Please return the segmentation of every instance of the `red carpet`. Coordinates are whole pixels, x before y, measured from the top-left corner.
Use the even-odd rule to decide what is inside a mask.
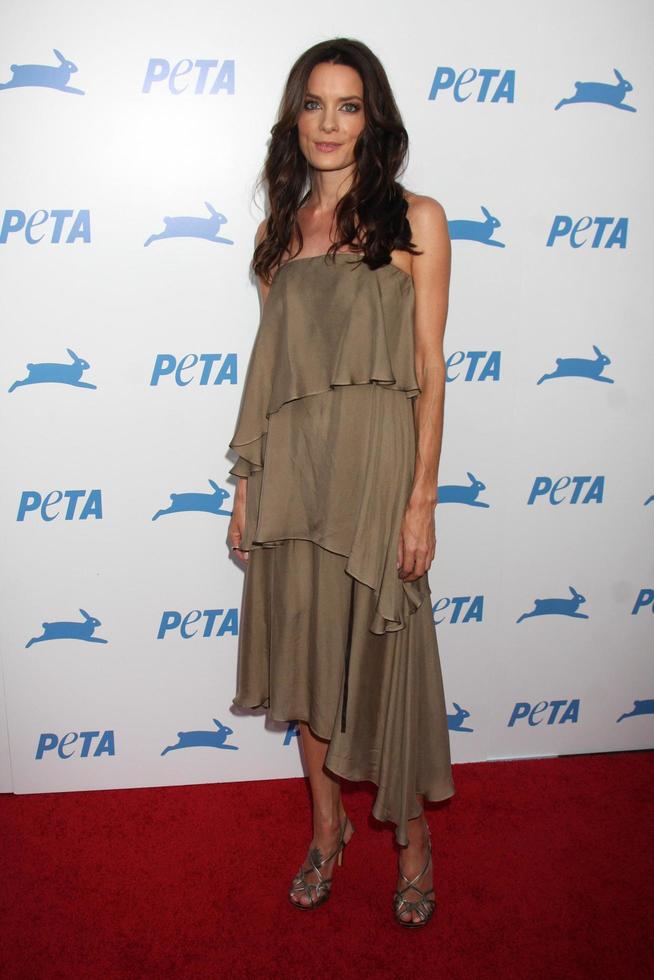
[[[436,863],[437,914],[426,930],[403,930],[391,920],[395,859],[390,828],[370,821],[371,788],[351,786],[345,799],[357,831],[340,870],[336,868],[332,898],[322,909],[305,913],[292,909],[284,893],[308,845],[307,791],[303,780],[0,797],[0,825],[3,843],[1,976],[7,980],[155,978],[230,980],[241,977],[382,978],[465,980],[641,978],[653,976],[652,909],[653,752],[634,752],[455,766],[456,797],[429,808]]]

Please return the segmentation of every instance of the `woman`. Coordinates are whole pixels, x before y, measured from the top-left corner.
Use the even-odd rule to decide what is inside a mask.
[[[241,616],[236,706],[267,708],[274,720],[297,720],[312,793],[314,833],[306,860],[292,882],[288,898],[298,909],[315,909],[330,896],[333,867],[354,832],[341,800],[339,777],[377,784],[373,816],[394,822],[401,850],[394,904],[396,921],[406,926],[424,926],[435,910],[430,836],[422,799],[441,800],[453,795],[446,713],[427,573],[435,554],[434,512],[443,421],[445,369],[442,345],[448,306],[450,246],[445,213],[436,199],[407,192],[397,181],[409,143],[384,70],[376,56],[361,42],[340,38],[316,44],[297,59],[289,75],[264,168],[271,212],[257,230],[253,268],[259,279],[264,310],[249,364],[236,431],[230,445],[240,456],[230,471],[239,478],[228,536],[232,551],[247,563]]]

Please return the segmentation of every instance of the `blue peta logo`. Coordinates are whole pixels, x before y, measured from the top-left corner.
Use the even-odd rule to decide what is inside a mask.
[[[500,381],[501,357],[500,351],[495,351],[458,351],[451,354],[446,361],[446,382],[452,382],[460,378],[465,382],[476,381],[480,382],[489,380]],[[464,370],[455,371],[460,365],[467,361]]]
[[[238,609],[225,609],[193,610],[183,615],[180,611],[169,610],[163,612],[156,638],[161,640],[171,633],[184,639],[191,639],[197,636],[204,638],[221,637],[225,635],[238,636]],[[194,628],[197,624],[201,624],[198,628]]]
[[[517,722],[527,720],[528,725],[533,727],[544,722],[548,725],[571,723],[575,724],[579,721],[580,699],[556,700],[551,702],[541,701],[533,706],[527,702],[517,702],[511,714],[507,727],[513,727]]]
[[[292,721],[288,723],[284,736],[283,745],[286,747],[290,745],[293,739],[300,737],[300,730],[297,721]]]
[[[22,210],[8,209],[4,213],[0,230],[0,245],[7,244],[10,235],[19,235],[23,230],[26,243],[33,245],[45,240],[50,244],[71,244],[80,238],[85,245],[91,243],[90,213],[88,209],[83,209],[76,212],[70,209],[55,209],[51,211],[40,209],[29,216]],[[34,235],[34,229],[51,222],[42,234]]]
[[[102,496],[100,488],[91,490],[53,490],[43,495],[37,490],[24,491],[21,495],[16,518],[17,522],[24,522],[28,514],[37,514],[44,522],[50,522],[62,516],[65,521],[94,519],[102,520]]]
[[[236,353],[224,354],[201,354],[189,353],[177,358],[172,354],[159,353],[156,357],[149,386],[158,386],[161,380],[170,379],[177,386],[184,387],[194,383],[198,386],[219,386],[225,383],[238,384]],[[198,364],[202,366],[196,370]]]
[[[603,216],[599,217],[584,216],[575,220],[572,216],[560,214],[554,217],[546,243],[546,247],[552,247],[557,240],[564,240],[574,249],[580,248],[590,242],[590,248],[603,248],[608,249],[616,245],[623,250],[627,247],[628,217]],[[596,228],[593,235],[584,235],[594,224]]]
[[[533,505],[538,498],[544,498],[547,503],[554,506],[566,503],[573,505],[594,503],[601,504],[604,499],[605,477],[601,476],[585,475],[581,476],[563,476],[556,478],[545,476],[539,476],[535,478],[527,501],[527,505]]]
[[[235,93],[235,60],[201,59],[194,60],[185,58],[173,64],[163,58],[150,58],[147,66],[142,90],[143,94],[149,94],[155,89],[164,89],[172,95],[180,95],[186,92],[195,95],[215,95],[222,91],[231,96]]]
[[[46,753],[56,752],[57,756],[62,759],[68,759],[75,755],[84,758],[91,756],[96,758],[104,754],[115,756],[115,742],[113,730],[106,730],[102,733],[98,731],[70,732],[59,738],[55,733],[42,733],[39,738],[35,759],[39,760],[45,757]]]
[[[431,606],[435,625],[438,625],[446,621],[452,625],[483,621],[484,598],[481,594],[474,597],[469,596],[455,597],[441,597]],[[437,614],[448,611],[448,616]]]
[[[644,588],[639,592],[631,614],[636,615],[641,611],[649,608],[650,612],[654,614],[654,589]]]
[[[515,70],[509,69],[475,68],[469,67],[460,71],[450,66],[440,66],[436,69],[428,97],[428,101],[435,101],[440,93],[442,102],[444,94],[451,95],[455,102],[465,102],[471,98],[478,103],[515,103]]]

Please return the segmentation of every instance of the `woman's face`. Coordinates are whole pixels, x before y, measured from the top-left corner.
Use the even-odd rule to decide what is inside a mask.
[[[355,162],[354,147],[357,139],[365,125],[363,98],[363,82],[357,71],[348,66],[326,63],[314,66],[308,81],[304,101],[297,120],[299,147],[310,165],[318,170],[335,171],[351,166]]]

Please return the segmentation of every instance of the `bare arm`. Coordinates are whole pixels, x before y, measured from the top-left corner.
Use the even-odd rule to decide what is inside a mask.
[[[428,570],[435,555],[434,509],[437,503],[437,484],[443,432],[445,389],[445,364],[443,342],[448,311],[451,262],[451,248],[445,211],[434,198],[414,196],[409,208],[409,219],[415,244],[424,254],[412,258],[412,272],[416,297],[414,329],[416,375],[422,392],[414,399],[413,411],[416,430],[416,456],[413,484],[403,523],[398,550],[398,563],[400,577],[407,581],[414,581]]]

